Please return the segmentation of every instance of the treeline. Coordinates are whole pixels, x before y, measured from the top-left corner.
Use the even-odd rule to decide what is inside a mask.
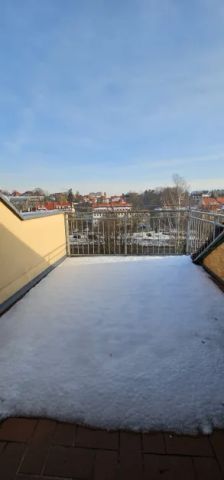
[[[224,196],[224,189],[219,189],[215,190],[212,190],[211,193],[211,197],[215,198],[222,197]]]
[[[162,206],[162,192],[159,190],[154,190],[148,189],[150,190],[146,190],[142,193],[132,192],[128,192],[125,196],[125,200],[129,203],[131,203],[134,209],[148,209]]]
[[[133,208],[140,209],[151,209],[156,208],[169,207],[180,208],[189,206],[190,197],[189,188],[184,178],[177,174],[173,174],[173,185],[162,188],[145,190],[143,193],[129,192],[125,196],[126,200],[132,204]]]

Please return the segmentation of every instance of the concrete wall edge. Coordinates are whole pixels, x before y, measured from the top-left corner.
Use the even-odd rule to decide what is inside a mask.
[[[5,196],[0,193],[0,202],[1,202],[15,215],[22,221],[27,221],[36,219],[41,218],[50,217],[56,215],[63,215],[66,213],[63,211],[58,210],[58,212],[55,212],[55,211],[51,213],[50,210],[48,213],[44,214],[45,213],[31,215],[27,217],[27,218],[20,214],[20,213],[16,208]]]
[[[0,316],[1,316],[8,310],[18,301],[31,289],[38,283],[54,269],[61,263],[66,259],[66,255],[65,255],[54,263],[48,267],[34,278],[25,285],[19,290],[1,304],[0,305]]]

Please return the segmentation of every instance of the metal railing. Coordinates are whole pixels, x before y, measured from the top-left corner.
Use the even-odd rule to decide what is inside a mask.
[[[126,213],[108,214],[104,215],[100,214],[96,215],[91,212],[73,213],[66,213],[67,245],[68,256],[99,255],[178,255],[186,253],[187,239],[188,212],[184,211],[164,211],[159,212],[153,211],[134,211]]]
[[[204,250],[224,229],[224,214],[218,214],[209,212],[195,211],[191,210],[189,213],[189,217],[187,231],[187,238],[186,253],[194,256],[198,254]]]

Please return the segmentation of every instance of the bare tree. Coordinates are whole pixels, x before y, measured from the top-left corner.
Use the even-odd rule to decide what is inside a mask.
[[[189,192],[189,187],[185,179],[177,174],[173,174],[173,186],[169,186],[161,190],[162,205],[167,208],[172,210],[178,210],[174,213],[167,211],[168,222],[171,229],[176,231],[176,239],[177,251],[181,251],[181,244],[182,232],[184,232],[186,228],[186,216],[183,211],[181,215],[181,210],[186,209],[189,205],[189,201],[190,197]]]
[[[37,187],[32,191],[33,195],[40,196],[46,196],[46,192],[41,188],[39,187]]]
[[[71,205],[73,201],[74,203],[74,195],[71,187],[68,191],[67,197],[67,201],[71,203]]]
[[[163,206],[168,207],[170,207],[176,209],[176,208],[180,209],[189,205],[189,187],[185,179],[179,175],[178,174],[174,174],[173,176],[173,180],[174,186],[169,186],[161,190],[162,202]]]

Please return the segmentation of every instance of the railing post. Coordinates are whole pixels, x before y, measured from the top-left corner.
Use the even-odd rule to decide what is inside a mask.
[[[125,237],[124,250],[124,254],[127,255],[127,218],[125,214],[125,226],[124,224],[125,228]]]
[[[216,235],[216,228],[217,224],[216,226],[217,220],[216,216],[214,216],[214,220],[213,233],[213,241],[215,239]]]
[[[70,249],[69,232],[69,226],[68,213],[63,214],[65,215],[64,219],[65,223],[65,228],[66,244],[66,252],[67,256],[70,256],[71,254]]]
[[[188,214],[187,226],[186,239],[186,253],[187,255],[191,253],[190,250],[190,238],[191,224],[191,220],[190,211]]]

